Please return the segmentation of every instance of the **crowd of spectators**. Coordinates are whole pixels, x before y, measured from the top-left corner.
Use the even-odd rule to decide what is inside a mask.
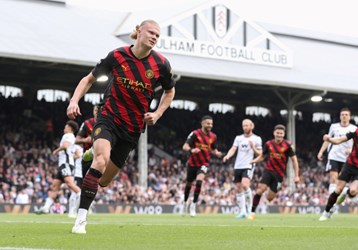
[[[0,125],[0,203],[23,204],[39,204],[44,202],[57,169],[57,156],[52,155],[52,150],[58,146],[63,127],[67,120],[65,113],[67,103],[62,101],[51,103],[43,101],[35,101],[30,105],[20,97],[6,99],[1,97]],[[153,149],[149,151],[148,168],[148,188],[143,188],[138,185],[139,175],[136,158],[136,152],[132,152],[122,171],[108,187],[99,189],[95,202],[99,204],[117,204],[121,203],[136,204],[166,204],[173,205],[182,203],[185,182],[186,168],[185,164],[188,156],[180,149],[190,131],[199,127],[200,116],[209,112],[170,109],[157,125],[148,129],[148,137],[149,143],[163,150],[173,157],[169,158],[156,156]],[[300,183],[292,190],[285,181],[276,198],[271,204],[282,205],[324,205],[328,197],[327,189],[329,180],[325,170],[325,163],[316,160],[316,154],[322,141],[322,135],[328,130],[329,124],[322,122],[314,122],[310,119],[297,119],[296,124],[297,137],[296,144],[300,168]],[[202,192],[199,198],[200,204],[215,205],[236,205],[236,194],[233,182],[233,159],[224,165],[221,159],[213,158],[211,166],[202,187]],[[233,113],[223,114],[211,114],[214,119],[214,132],[218,135],[219,149],[224,152],[230,148],[236,135],[241,133],[241,121],[246,116]],[[249,116],[256,124],[255,133],[259,134],[264,141],[272,138],[272,129],[276,123],[286,123],[285,117],[257,116]],[[64,186],[57,200],[57,205],[66,205],[70,191]],[[265,164],[259,164],[256,169],[251,188],[255,190]],[[92,109],[90,103],[83,103],[83,111],[88,110],[81,119],[89,118]],[[347,200],[347,203],[354,204],[355,200]],[[268,202],[262,198],[263,203]]]

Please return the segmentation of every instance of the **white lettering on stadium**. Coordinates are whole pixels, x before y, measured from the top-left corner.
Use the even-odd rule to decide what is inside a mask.
[[[226,44],[218,44],[194,40],[192,41],[178,38],[166,37],[161,37],[157,44],[157,49],[162,52],[201,57],[224,60],[243,62],[249,63],[260,64],[283,67],[292,67],[291,57],[287,52],[268,50],[257,48],[249,48]]]
[[[151,206],[134,206],[134,213],[137,214],[162,214],[163,212],[163,208],[160,206],[153,206],[149,205]]]

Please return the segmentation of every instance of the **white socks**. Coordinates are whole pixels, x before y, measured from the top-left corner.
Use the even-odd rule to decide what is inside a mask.
[[[71,215],[75,215],[77,212],[77,210],[79,206],[80,192],[78,193],[74,193],[76,192],[72,191],[69,199],[69,209],[68,214]]]
[[[237,196],[237,201],[240,209],[240,213],[245,214],[247,213],[246,209],[246,205],[245,202],[246,204],[245,196],[244,192],[240,192],[242,193],[238,193]]]
[[[341,194],[340,195],[340,196],[347,195],[348,188],[349,187],[345,186]]]
[[[328,188],[329,194],[330,194],[334,192],[336,188],[336,184],[329,184],[329,190]]]
[[[252,209],[252,205],[253,201],[252,192],[251,188],[249,188],[244,192],[246,201],[246,207],[247,213],[250,213]]]
[[[47,197],[45,203],[44,207],[43,208],[44,210],[49,211],[49,210],[51,206],[54,202],[54,201],[51,197]]]
[[[79,208],[78,211],[76,220],[76,224],[79,224],[79,222],[86,221],[88,210],[81,208]]]

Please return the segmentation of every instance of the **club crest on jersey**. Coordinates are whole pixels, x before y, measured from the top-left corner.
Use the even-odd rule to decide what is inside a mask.
[[[100,134],[101,130],[101,128],[97,128],[94,133],[94,136],[98,136],[96,135]]]
[[[152,79],[154,77],[154,73],[151,69],[147,69],[149,70],[146,70],[145,75],[147,79]]]

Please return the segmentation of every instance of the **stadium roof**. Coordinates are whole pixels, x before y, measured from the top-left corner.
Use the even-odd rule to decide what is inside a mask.
[[[200,103],[217,102],[227,102],[237,106],[259,105],[271,108],[285,108],[287,103],[282,102],[282,98],[293,104],[303,103],[300,108],[310,111],[326,111],[349,105],[354,111],[358,90],[358,61],[358,39],[326,34],[280,26],[253,22],[245,19],[247,25],[256,28],[268,39],[274,38],[293,52],[293,66],[288,68],[212,59],[163,52],[170,60],[175,71],[181,76],[177,88],[177,98],[194,100]],[[178,27],[188,22],[188,18],[196,13],[207,11],[212,6],[217,5],[221,1],[211,1],[199,6],[187,6],[187,9],[173,8],[165,12],[133,13],[96,9],[35,0],[2,0],[0,4],[0,82],[4,84],[21,87],[30,94],[36,89],[55,88],[72,92],[80,79],[94,66],[96,62],[114,48],[129,43],[124,38],[143,17],[156,19],[165,29],[169,26]],[[306,101],[315,93],[325,93],[325,97],[334,99],[333,103],[312,104]],[[99,91],[104,87],[98,84],[91,91]],[[236,13],[239,17],[239,10],[231,9]]]

